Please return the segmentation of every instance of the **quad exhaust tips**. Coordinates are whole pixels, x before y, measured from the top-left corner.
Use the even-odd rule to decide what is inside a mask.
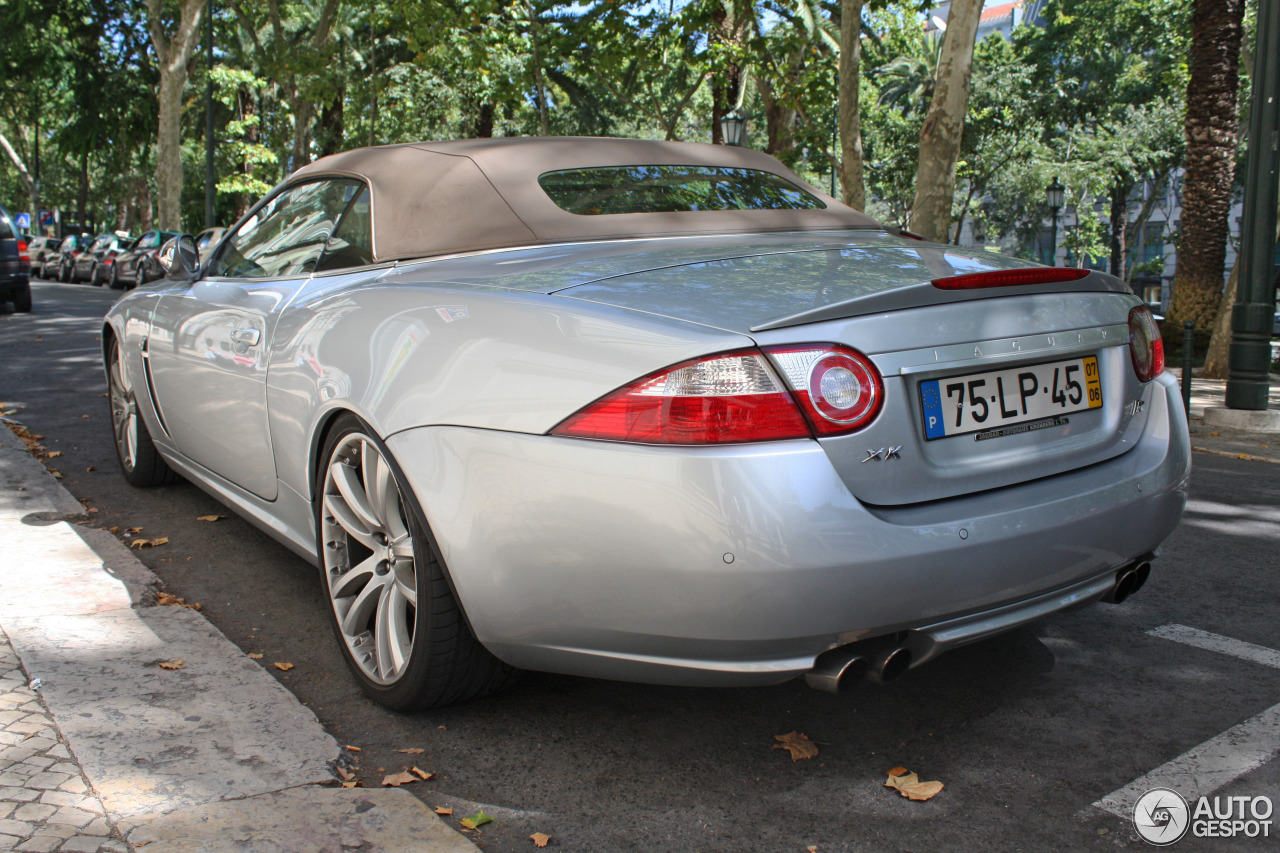
[[[909,669],[911,662],[911,652],[892,637],[844,646],[827,651],[818,657],[812,670],[804,674],[805,680],[810,687],[833,694],[840,694],[849,691],[858,682],[865,679],[882,684],[887,684],[895,680]]]
[[[1117,571],[1115,584],[1101,600],[1109,603],[1120,604],[1144,585],[1150,574],[1151,567],[1149,560],[1141,559]]]

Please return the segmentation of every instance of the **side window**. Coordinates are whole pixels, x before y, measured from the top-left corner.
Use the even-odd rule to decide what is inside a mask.
[[[370,193],[367,187],[349,186],[352,198],[336,229],[327,242],[323,254],[315,268],[316,272],[344,269],[373,263]]]
[[[156,232],[146,232],[139,240],[135,248],[140,249],[147,249],[159,247],[159,234]]]
[[[341,216],[362,185],[352,180],[321,180],[292,187],[273,197],[226,240],[212,268],[212,275],[219,276],[258,278],[309,274],[314,270]]]

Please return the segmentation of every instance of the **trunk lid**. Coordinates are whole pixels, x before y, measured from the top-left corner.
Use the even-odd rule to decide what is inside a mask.
[[[1035,265],[991,253],[923,243],[886,234],[845,236],[842,240],[775,253],[692,259],[676,265],[619,274],[555,291],[559,295],[668,316],[750,335],[762,346],[823,342],[845,344],[870,356],[885,380],[885,404],[875,422],[859,432],[819,440],[855,498],[872,505],[901,505],[956,497],[1058,474],[1118,456],[1134,445],[1147,421],[1141,401],[1151,391],[1139,383],[1129,360],[1127,317],[1137,300],[1116,279],[1095,273],[1077,281],[949,292],[932,286],[931,279]],[[984,423],[968,423],[961,434],[939,435],[937,405],[926,407],[925,395],[955,395],[957,386],[975,414],[985,408]],[[1075,410],[1093,388],[1098,405]]]

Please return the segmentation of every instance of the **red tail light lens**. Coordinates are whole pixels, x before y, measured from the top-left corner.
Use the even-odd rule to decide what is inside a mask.
[[[1128,316],[1130,354],[1133,366],[1139,379],[1144,382],[1150,381],[1165,370],[1163,343],[1159,329],[1149,309],[1143,305],[1133,307]]]
[[[833,343],[765,348],[766,352],[772,357],[795,394],[816,433],[820,435],[830,435],[850,432],[866,426],[877,416],[883,404],[884,388],[878,369],[864,354]]]
[[[960,275],[936,279],[931,282],[934,287],[945,290],[964,290],[1073,281],[1081,279],[1089,275],[1092,271],[1087,269],[1046,267],[1032,267],[1019,269],[990,271]]]
[[[752,442],[811,437],[811,433],[794,400],[758,350],[744,350],[687,362],[661,371],[630,384],[585,407],[549,431],[551,435],[642,443],[693,445]]]
[[[30,260],[26,241],[19,239],[17,242],[17,247],[19,262],[25,262],[29,263]]]

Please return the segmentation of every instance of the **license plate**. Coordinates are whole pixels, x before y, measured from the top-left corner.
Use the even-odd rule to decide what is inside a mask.
[[[1045,426],[1053,426],[1058,415],[1101,407],[1102,395],[1096,356],[925,381],[919,385],[926,440],[930,440],[963,434],[996,430],[1011,425],[1045,421]]]

